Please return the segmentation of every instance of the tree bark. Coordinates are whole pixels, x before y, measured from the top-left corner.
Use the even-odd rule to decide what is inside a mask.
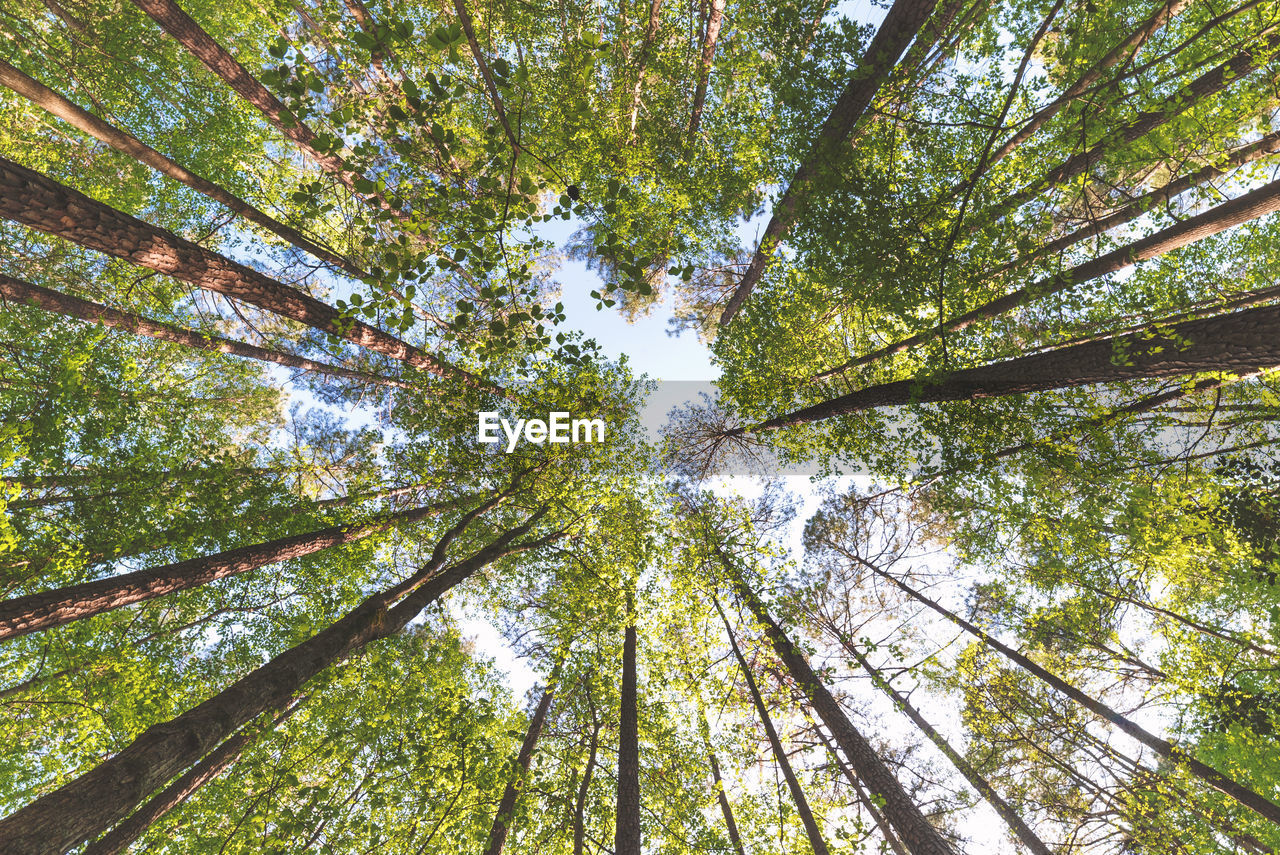
[[[632,611],[632,601],[629,595],[627,602],[628,622],[624,637],[621,688],[618,761],[618,782],[616,804],[615,855],[641,855],[640,801],[636,656],[637,638]]]
[[[585,816],[586,802],[596,763],[599,735],[602,723],[598,720],[594,720],[589,745],[588,756],[582,779],[578,788],[573,819],[573,855],[584,855],[585,849]],[[594,705],[592,707],[593,718],[595,714]]]
[[[660,14],[663,0],[650,0],[649,16],[643,41],[637,59],[636,80],[631,94],[629,112],[629,130],[628,143],[633,143],[635,140],[639,108],[646,71],[660,23]]]
[[[695,137],[700,127],[714,57],[719,33],[722,25],[725,0],[710,0],[710,8],[700,54],[698,75],[692,103],[690,124],[688,133],[691,138]]]
[[[712,772],[714,785],[716,789],[718,803],[725,821],[727,832],[735,855],[745,855],[745,852],[738,827],[727,795],[716,755],[708,749],[708,757]]]
[[[218,694],[172,720],[152,726],[121,751],[79,777],[0,821],[0,840],[6,841],[6,855],[62,855],[88,838],[109,828],[163,783],[194,764],[237,729],[268,710],[282,707],[306,682],[331,665],[356,653],[370,642],[398,632],[427,605],[495,559],[546,543],[549,539],[513,545],[541,515],[541,511],[522,525],[507,531],[467,559],[441,570],[448,545],[469,522],[500,500],[496,499],[468,513],[439,541],[430,561],[421,571],[393,588],[370,596],[334,624],[304,642],[285,651]]]
[[[13,162],[0,158],[0,216],[200,287],[235,298],[396,359],[438,376],[458,378],[470,386],[482,385],[479,379],[381,330],[358,321],[345,318],[336,309],[308,295],[176,235],[120,212]]]
[[[104,578],[0,602],[0,640],[55,627],[129,605],[199,586],[269,564],[285,561],[358,540],[397,524],[412,524],[440,511],[438,506],[424,506],[384,516],[364,525],[340,525],[148,569]]]
[[[848,137],[895,66],[903,52],[932,13],[937,0],[896,0],[891,8],[829,116],[824,122],[812,147],[774,208],[769,222],[746,272],[733,293],[720,318],[721,325],[729,324],[758,282],[773,253],[796,219],[800,206],[824,170],[825,165]]]
[[[967,400],[1130,380],[1176,377],[1200,372],[1253,373],[1280,365],[1280,306],[1265,306],[1177,324],[1147,332],[1129,333],[981,366],[957,370],[935,382],[925,377],[871,386],[743,428],[727,430],[725,436],[737,436],[828,419],[855,412],[887,406]]]
[[[999,795],[991,785],[921,714],[905,697],[896,691],[877,669],[873,667],[860,650],[844,634],[837,631],[837,636],[843,648],[856,659],[875,684],[917,727],[948,759],[961,774],[996,811],[1026,848],[1035,855],[1054,855],[1048,847],[1022,819],[1013,807]]]
[[[401,388],[410,388],[411,384],[392,378],[333,365],[213,335],[192,331],[173,324],[154,321],[60,292],[0,274],[0,297],[34,305],[47,311],[136,334],[193,348],[263,361],[330,376]]]
[[[557,687],[563,658],[555,666],[532,717],[514,765],[512,777],[506,786],[491,828],[484,855],[501,855],[510,827],[518,797],[532,762],[533,754],[540,736]]]
[[[763,603],[738,572],[733,569],[726,555],[720,551],[719,557],[727,572],[730,582],[759,622],[774,649],[844,753],[855,774],[877,798],[885,815],[906,847],[915,855],[955,855],[954,851],[906,793],[871,745],[846,716],[840,705],[814,672],[805,656],[769,614]]]
[[[100,141],[132,157],[164,175],[189,187],[218,202],[242,217],[266,229],[289,243],[330,264],[355,278],[365,278],[369,275],[351,261],[241,199],[219,185],[193,173],[129,134],[111,125],[0,59],[0,83],[26,98],[53,115]]]
[[[238,759],[240,754],[260,731],[251,724],[246,724],[194,766],[105,835],[87,847],[81,855],[118,855],[123,852],[154,823],[185,801],[201,787],[215,778]],[[300,708],[299,700],[274,719],[268,729],[279,726]]]
[[[1074,286],[1160,256],[1254,219],[1280,210],[1280,179],[1228,201],[1198,215],[1194,216],[1058,274],[1044,278],[977,307],[924,332],[919,333],[816,375],[814,379],[825,379],[852,368],[867,364],[918,346],[947,333],[961,330],[979,321],[994,318],[1039,298],[1053,295]]]
[[[1114,47],[1086,71],[1056,99],[1038,111],[1012,136],[993,153],[990,160],[991,164],[997,163],[1028,139],[1064,107],[1073,102],[1099,81],[1107,70],[1122,60],[1135,54],[1151,36],[1189,5],[1190,0],[1160,0],[1156,10],[1125,39]]]
[[[872,800],[868,796],[857,778],[840,757],[837,751],[828,738],[816,724],[813,729],[815,733],[826,748],[844,776],[854,790],[858,800],[871,816],[886,842],[896,855],[909,855],[897,838],[888,822]]]
[[[876,575],[890,582],[913,599],[931,609],[1002,655],[1007,659],[1087,709],[1151,750],[1164,760],[1179,765],[1206,785],[1220,792],[1273,823],[1280,824],[1280,806],[1213,768],[1197,760],[1177,744],[1156,736],[1095,698],[1078,689],[1029,658],[998,641],[987,633],[869,562],[858,562]]]
[[[830,855],[828,847],[788,758],[748,664],[738,645],[730,623],[717,598],[713,595],[712,600],[724,624],[733,654],[744,676],[748,690],[764,729],[776,761],[786,782],[797,811],[801,818],[811,847],[815,855]]]

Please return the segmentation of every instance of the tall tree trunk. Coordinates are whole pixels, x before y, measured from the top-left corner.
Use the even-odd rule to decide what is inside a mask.
[[[129,134],[111,125],[25,74],[18,69],[0,59],[0,83],[26,98],[58,118],[117,150],[129,155],[160,173],[191,188],[223,205],[244,218],[266,229],[284,240],[356,278],[366,278],[368,274],[351,261],[241,199],[222,187],[190,171]]]
[[[728,556],[718,552],[730,582],[759,622],[775,651],[845,755],[854,772],[876,798],[886,816],[907,848],[915,855],[955,855],[954,851],[906,793],[871,745],[854,726],[834,697],[814,672],[807,659],[770,615],[760,599],[730,563]]]
[[[563,657],[554,667],[532,717],[512,770],[512,776],[505,788],[492,824],[484,855],[500,855],[507,837],[519,794],[529,770],[537,743],[539,739],[558,684]]]
[[[1162,759],[1181,767],[1206,785],[1224,794],[1271,822],[1280,824],[1280,806],[1217,770],[1197,760],[1188,752],[1176,744],[1156,736],[1095,698],[1078,689],[1029,658],[1002,643],[981,629],[912,588],[896,577],[868,562],[858,562],[876,575],[888,581],[913,599],[939,614],[1009,660],[1153,751]]]
[[[819,727],[815,725],[813,729],[853,789],[861,805],[866,809],[881,832],[884,839],[896,855],[908,855],[895,833],[883,814],[869,797],[858,779],[840,757],[836,749]]]
[[[1116,147],[1135,141],[1214,95],[1230,87],[1235,81],[1256,71],[1280,44],[1280,37],[1273,26],[1256,35],[1258,38],[1271,33],[1262,44],[1242,50],[1230,59],[1194,80],[1150,110],[1144,112],[1127,125],[1110,132],[1084,151],[1072,156],[1039,179],[1017,191],[985,215],[992,221],[1014,210],[1046,189],[1077,179]]]
[[[710,8],[701,47],[697,80],[692,102],[690,123],[688,133],[691,138],[696,136],[700,126],[714,57],[719,34],[723,20],[723,14],[726,0],[710,0]]]
[[[1156,10],[1128,36],[1089,68],[1058,97],[1035,113],[1024,125],[992,154],[990,164],[996,164],[1028,139],[1063,108],[1077,99],[1102,79],[1106,71],[1122,60],[1132,57],[1152,35],[1189,5],[1190,0],[1159,0]]]
[[[758,282],[775,250],[796,219],[801,204],[808,196],[827,163],[850,135],[877,92],[889,76],[903,52],[932,13],[937,0],[896,0],[818,134],[813,145],[775,206],[755,254],[721,315],[720,324],[729,324]]]
[[[598,743],[602,722],[595,717],[595,708],[592,704],[593,727],[589,742],[588,757],[578,789],[574,808],[573,827],[573,855],[585,855],[586,816],[586,803],[597,760]]]
[[[411,384],[392,378],[333,365],[209,334],[192,331],[173,324],[154,321],[60,292],[0,274],[0,297],[34,305],[47,311],[136,334],[193,348],[259,360],[301,370],[381,385],[409,388]]]
[[[1074,286],[1160,256],[1249,221],[1280,210],[1280,180],[1277,180],[1110,252],[1060,273],[1045,278],[970,310],[935,327],[874,351],[816,375],[814,379],[825,379],[852,368],[871,363],[918,346],[947,333],[961,330],[979,321],[994,318],[1037,299],[1059,293]]]
[[[338,310],[308,295],[176,235],[120,212],[20,165],[0,157],[0,216],[200,287],[235,298],[396,359],[438,376],[457,378],[474,387],[482,384],[477,378],[381,330],[342,316]]]
[[[241,753],[259,733],[259,729],[251,723],[243,727],[114,828],[85,849],[81,855],[118,855],[123,852],[152,825],[235,762]],[[293,715],[301,706],[301,700],[294,703],[272,721],[266,729],[273,729]]]
[[[745,852],[738,827],[725,788],[717,758],[713,751],[708,750],[708,757],[712,772],[714,785],[716,789],[717,800],[724,818],[728,835],[735,855],[745,855]]]
[[[1176,324],[1151,334],[1131,333],[976,367],[957,370],[935,382],[926,377],[875,385],[764,421],[752,427],[730,429],[725,436],[736,436],[802,424],[884,406],[967,400],[1120,381],[1173,377],[1208,371],[1247,374],[1280,365],[1280,306],[1266,306]]]
[[[349,167],[341,156],[323,151],[313,130],[297,118],[229,53],[172,0],[132,0],[137,6],[242,98],[256,108],[279,131],[298,146],[328,173],[334,176],[355,195],[387,211],[399,212],[380,196],[356,190],[356,180],[364,178]]]
[[[636,654],[637,640],[632,597],[627,595],[627,624],[624,637],[622,669],[618,757],[618,779],[616,805],[615,855],[640,855],[641,847],[639,764]]]
[[[653,49],[660,23],[660,14],[663,0],[650,0],[649,16],[643,41],[637,58],[636,79],[630,98],[628,144],[635,142],[639,108],[648,64]]]
[[[399,631],[427,605],[486,565],[502,557],[549,542],[550,538],[513,545],[542,515],[541,511],[522,525],[509,530],[468,558],[442,570],[448,544],[477,516],[497,503],[497,498],[465,515],[438,543],[429,563],[412,577],[386,591],[372,595],[338,621],[301,644],[288,649],[221,692],[171,721],[151,726],[124,749],[77,778],[0,821],[0,840],[7,841],[7,855],[62,855],[91,836],[102,833],[173,776],[189,768],[241,726],[270,709],[280,708],[311,679],[329,666],[360,651],[368,643]]]
[[[792,767],[761,695],[750,668],[738,645],[730,623],[717,598],[713,595],[712,600],[724,624],[732,651],[744,676],[748,690],[764,729],[776,761],[786,782],[795,807],[801,818],[811,847],[815,855],[829,855],[829,849]]]
[[[454,8],[460,24],[467,39],[475,62],[500,124],[514,153],[518,155],[523,148],[508,119],[502,100],[491,71],[475,33],[472,19],[463,0],[454,0]]]
[[[1035,855],[1054,855],[1048,847],[1022,819],[1014,808],[998,794],[991,785],[921,714],[904,696],[898,693],[849,638],[837,630],[836,634],[842,646],[866,671],[879,690],[883,692],[951,762],[954,766],[975,789],[996,811],[1026,848]]]
[[[440,511],[439,506],[424,506],[384,516],[364,525],[340,525],[229,550],[212,555],[82,583],[0,602],[0,640],[55,627],[129,605],[199,586],[269,564],[285,561],[358,540],[398,524],[412,524]]]

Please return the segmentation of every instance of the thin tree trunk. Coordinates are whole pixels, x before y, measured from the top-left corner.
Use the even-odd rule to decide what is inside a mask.
[[[539,739],[558,684],[563,657],[556,664],[531,719],[512,771],[512,778],[507,783],[491,828],[484,855],[500,855],[507,837],[519,794],[529,770],[537,743]]]
[[[628,623],[625,630],[623,652],[619,733],[617,799],[614,855],[641,855],[639,767],[636,648],[637,638],[634,622],[632,597],[628,595],[627,601]]]
[[[336,309],[308,295],[176,235],[111,208],[16,163],[0,158],[0,216],[200,287],[235,298],[399,360],[437,376],[458,378],[472,386],[482,385],[479,379],[375,327],[342,316]]]
[[[692,103],[690,124],[688,133],[691,138],[695,137],[700,127],[714,57],[719,34],[723,20],[723,13],[725,6],[725,0],[710,0],[710,8],[700,54],[698,75]]]
[[[1026,186],[1009,197],[986,215],[993,221],[1035,197],[1044,189],[1068,182],[1082,175],[1115,147],[1135,141],[1215,94],[1226,89],[1239,79],[1257,70],[1280,43],[1280,34],[1273,33],[1260,45],[1242,50],[1229,60],[1204,74],[1164,100],[1153,109],[1142,113],[1130,123],[1109,133],[1084,151],[1072,156],[1038,180]],[[1268,27],[1259,37],[1275,29]]]
[[[717,598],[713,594],[712,601],[724,624],[733,654],[744,676],[748,690],[764,729],[776,761],[788,786],[793,802],[805,828],[811,848],[816,855],[830,855],[828,847],[788,758],[748,664],[738,645],[730,623]]]
[[[591,734],[587,761],[576,797],[573,824],[573,855],[585,855],[585,816],[586,802],[596,763],[599,735],[602,723],[598,720],[593,720],[593,729]],[[593,719],[595,714],[594,706],[592,706]]]
[[[1175,324],[1159,332],[1126,334],[977,367],[957,370],[935,382],[925,377],[875,385],[767,420],[749,428],[735,428],[725,432],[727,438],[833,418],[851,413],[887,406],[977,399],[1103,383],[1183,376],[1200,372],[1254,373],[1280,364],[1280,306],[1266,306]]]
[[[931,609],[1001,654],[1006,658],[1150,749],[1163,759],[1180,766],[1208,786],[1224,794],[1271,822],[1280,824],[1280,806],[1213,768],[1197,760],[1184,749],[1176,744],[1156,736],[1095,698],[1078,689],[1022,654],[1005,645],[974,625],[869,562],[858,562],[876,575],[890,582],[913,599]]]
[[[808,196],[827,163],[851,134],[877,92],[891,73],[903,52],[932,13],[937,0],[896,0],[819,132],[812,147],[774,208],[769,222],[747,270],[731,296],[720,318],[720,324],[729,324],[758,282],[778,245],[795,221],[801,204]]]
[[[164,175],[187,186],[216,201],[246,219],[266,229],[291,244],[332,265],[355,278],[366,278],[368,274],[351,261],[241,199],[222,187],[190,171],[129,134],[111,125],[25,74],[18,69],[0,59],[0,83],[26,98],[51,114],[104,143],[132,157]]]
[[[890,699],[951,762],[960,773],[995,810],[1027,849],[1035,855],[1054,855],[1048,847],[1022,819],[1014,808],[998,794],[991,785],[921,714],[905,697],[896,691],[877,669],[873,667],[860,650],[842,633],[837,630],[837,636],[843,648],[863,667],[877,687]]]
[[[438,506],[424,506],[384,516],[364,525],[340,525],[233,549],[212,555],[82,583],[0,602],[0,640],[48,629],[133,604],[202,585],[264,566],[315,553],[335,546],[353,542],[396,525],[414,523],[440,511]]]
[[[502,100],[491,71],[475,33],[472,19],[463,0],[454,0],[454,7],[460,24],[467,39],[475,62],[500,124],[514,152],[519,155],[523,148],[508,119]]]
[[[727,556],[720,552],[719,557],[734,588],[762,626],[776,653],[809,700],[813,708],[837,742],[857,776],[873,794],[903,843],[915,855],[955,855],[954,851],[906,793],[871,745],[854,726],[836,700],[814,672],[802,652],[772,618],[761,600],[732,567]]]
[[[631,94],[629,112],[629,144],[635,141],[639,109],[645,76],[649,60],[657,34],[660,22],[660,13],[663,0],[650,0],[649,16],[644,37],[637,60],[636,80]]]
[[[838,753],[828,738],[816,724],[813,729],[854,791],[860,803],[868,812],[880,830],[883,837],[893,851],[898,855],[908,855],[883,814],[869,797],[855,775],[841,759]]]
[[[331,665],[358,652],[370,642],[391,635],[403,628],[427,605],[489,563],[510,554],[542,545],[551,538],[513,545],[544,512],[537,513],[522,525],[507,531],[467,559],[442,570],[447,547],[469,522],[501,500],[501,496],[467,514],[442,538],[426,567],[390,590],[372,595],[334,624],[304,642],[285,651],[218,694],[172,720],[146,729],[127,747],[84,774],[0,821],[0,838],[8,844],[6,855],[61,855],[124,818],[134,806],[175,775],[192,766],[237,729],[268,710],[281,707],[311,679]]]
[[[215,778],[236,761],[241,753],[259,733],[259,729],[249,723],[239,730],[154,797],[105,835],[87,847],[81,855],[118,855],[123,852],[154,823],[187,799],[202,786]],[[275,728],[292,716],[302,706],[299,700],[275,718],[266,729]]]
[[[1189,5],[1190,0],[1160,0],[1156,10],[1125,39],[1114,47],[1086,71],[1056,99],[1039,110],[1012,136],[993,153],[990,161],[991,165],[997,163],[1028,139],[1063,108],[1077,99],[1102,78],[1103,74],[1118,62],[1134,55],[1151,36]]]
[[[322,150],[315,132],[296,117],[228,52],[172,0],[132,0],[137,6],[242,98],[258,109],[265,118],[287,138],[296,144],[328,173],[334,176],[355,195],[387,211],[398,211],[378,195],[364,193],[356,189],[356,181],[365,179],[350,168],[340,155]]]
[[[939,336],[961,330],[979,321],[994,318],[1037,299],[1064,291],[1074,286],[1160,256],[1249,221],[1280,210],[1280,179],[1232,199],[1198,215],[1194,216],[1058,274],[1047,277],[975,308],[924,332],[919,333],[816,375],[814,379],[825,379],[841,372],[885,358],[923,344]]]
[[[716,755],[708,748],[708,757],[712,772],[714,785],[716,789],[718,803],[725,821],[727,831],[731,844],[736,855],[745,855],[744,849],[737,824],[727,795]]]
[[[396,379],[333,365],[209,334],[192,331],[173,324],[154,321],[60,292],[0,274],[0,297],[34,305],[47,311],[136,334],[193,348],[259,360],[301,370],[381,385],[410,388],[411,384]]]

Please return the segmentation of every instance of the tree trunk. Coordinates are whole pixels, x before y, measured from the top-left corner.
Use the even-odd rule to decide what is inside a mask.
[[[776,653],[807,697],[816,713],[831,733],[858,777],[874,795],[901,840],[913,855],[955,855],[954,851],[906,793],[871,745],[854,726],[836,700],[814,672],[802,652],[771,617],[763,603],[721,551],[719,556],[735,589],[762,626]]]
[[[993,153],[990,164],[997,163],[1028,139],[1063,108],[1077,99],[1101,79],[1106,70],[1122,60],[1134,55],[1151,36],[1189,5],[1190,0],[1160,0],[1156,10],[1123,41],[1117,45],[1087,70],[1056,99],[1038,111],[1012,136]]]
[[[725,0],[710,0],[710,9],[702,44],[697,81],[693,97],[689,130],[689,137],[695,137],[700,127],[711,70],[719,34],[723,20],[723,13],[725,6]]]
[[[723,622],[733,654],[744,676],[748,690],[764,729],[776,761],[786,782],[796,809],[800,816],[813,851],[815,855],[829,855],[829,849],[788,758],[748,664],[737,643],[730,623],[718,600],[713,596],[713,603]]]
[[[1040,280],[980,306],[928,330],[909,337],[816,375],[814,379],[825,379],[841,372],[888,357],[925,343],[936,337],[963,329],[979,321],[994,318],[1034,300],[1064,291],[1074,286],[1160,256],[1249,221],[1280,210],[1280,181],[1275,181],[1185,220],[1063,272]]]
[[[1226,89],[1238,79],[1258,69],[1280,43],[1280,34],[1272,34],[1259,46],[1244,49],[1226,62],[1205,73],[1163,101],[1153,109],[1142,113],[1130,123],[1109,133],[1084,151],[1072,156],[1038,180],[1016,192],[986,214],[992,221],[1014,210],[1047,188],[1068,182],[1082,175],[1115,147],[1135,141],[1215,94]]]
[[[573,855],[585,855],[585,816],[586,802],[597,759],[598,742],[601,725],[601,721],[595,720],[589,744],[588,758],[578,790],[575,805],[573,824]],[[592,710],[594,716],[595,711],[593,705]]]
[[[130,573],[121,574],[0,602],[0,640],[55,627],[129,605],[202,585],[273,563],[285,561],[358,540],[395,525],[417,522],[441,510],[438,506],[424,506],[384,516],[364,525],[341,525],[237,548],[212,555]]]
[[[729,324],[758,282],[773,253],[796,219],[800,206],[824,171],[825,165],[849,136],[904,51],[932,13],[937,0],[896,0],[821,129],[812,147],[774,208],[769,222],[746,272],[733,293],[720,318],[720,324]]]
[[[467,39],[475,62],[500,124],[514,153],[518,155],[522,151],[523,147],[510,124],[497,86],[475,33],[472,19],[463,0],[454,0],[454,8],[460,24]]]
[[[807,423],[886,406],[968,400],[1110,382],[1183,376],[1200,372],[1218,371],[1236,374],[1248,374],[1280,365],[1280,306],[1266,306],[1176,324],[1148,334],[1130,333],[977,367],[957,370],[935,382],[926,377],[871,386],[761,422],[753,427],[731,429],[726,436],[736,436]]]
[[[995,810],[1027,849],[1035,855],[1054,855],[1048,847],[1022,819],[1010,804],[1001,797],[990,784],[909,702],[906,698],[896,691],[877,669],[873,667],[863,654],[844,634],[837,631],[837,636],[843,648],[856,659],[877,686],[951,762],[954,766],[975,789]]]
[[[1208,786],[1231,798],[1271,822],[1280,824],[1280,806],[1213,768],[1197,760],[1178,745],[1156,736],[1103,703],[1068,683],[1029,658],[1008,647],[974,625],[910,587],[896,577],[867,562],[859,562],[878,576],[890,582],[909,596],[942,616],[1022,668],[1150,749],[1163,759],[1180,766]]]
[[[47,311],[140,335],[189,347],[269,362],[296,369],[381,385],[409,388],[411,384],[393,378],[345,368],[208,334],[185,329],[173,324],[155,321],[0,274],[0,297],[36,306]]]
[[[265,118],[287,138],[296,144],[328,173],[334,176],[355,195],[388,211],[396,210],[379,196],[358,191],[354,183],[363,177],[352,170],[339,155],[320,151],[316,134],[295,116],[232,56],[172,0],[132,0],[137,6],[243,99],[258,109]]]
[[[306,682],[328,667],[360,651],[368,643],[399,631],[427,605],[497,558],[543,544],[546,540],[512,545],[542,514],[503,534],[469,558],[440,571],[448,543],[480,513],[496,504],[497,499],[468,513],[441,539],[429,563],[418,574],[386,591],[372,595],[332,625],[306,641],[283,652],[210,699],[170,721],[151,726],[123,750],[77,778],[0,821],[0,838],[7,843],[6,855],[61,855],[122,819],[131,809],[170,778],[196,763],[235,730],[268,710],[282,707]],[[390,604],[403,595],[403,599],[390,609]]]
[[[641,847],[639,765],[636,654],[637,639],[634,619],[631,615],[632,599],[628,596],[627,604],[628,622],[624,636],[619,733],[617,798],[616,803],[615,855],[640,855]]]
[[[246,724],[194,766],[105,835],[87,847],[81,855],[118,855],[125,850],[155,822],[182,803],[201,787],[215,778],[238,759],[240,754],[260,731],[251,724]],[[299,700],[275,718],[266,729],[273,729],[293,715],[302,706]]]
[[[0,158],[0,216],[200,287],[232,297],[399,360],[438,376],[459,378],[472,387],[482,384],[477,378],[381,330],[343,316],[336,309],[308,295],[176,235],[111,208],[16,163]]]
[[[532,717],[514,765],[512,777],[506,786],[491,828],[484,855],[500,855],[507,837],[519,794],[532,762],[533,754],[541,733],[557,687],[563,659],[560,659],[554,668]]]
[[[819,739],[824,745],[846,779],[854,790],[859,802],[866,809],[881,832],[883,838],[896,855],[909,855],[897,838],[887,820],[869,797],[855,775],[842,760],[828,738],[816,724],[813,729]]]
[[[661,7],[663,0],[650,0],[649,16],[643,41],[637,59],[636,80],[631,94],[629,112],[629,129],[628,144],[635,142],[639,108],[647,66],[659,28]]]
[[[725,821],[727,831],[735,855],[746,855],[730,802],[728,799],[717,758],[713,751],[708,750],[708,757],[712,772],[714,785],[716,789],[718,803]]]
[[[132,157],[164,175],[187,186],[216,201],[246,219],[266,229],[289,243],[334,266],[353,277],[363,279],[369,275],[351,261],[239,198],[224,188],[193,173],[127,133],[116,128],[0,59],[0,83],[26,98],[51,114],[104,143]]]

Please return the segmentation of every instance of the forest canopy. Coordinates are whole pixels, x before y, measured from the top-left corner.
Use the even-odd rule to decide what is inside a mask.
[[[1280,3],[1276,0],[617,0],[0,0],[0,854],[239,853],[632,855],[1273,853],[1280,850],[1280,91]],[[644,370],[669,335],[708,354],[716,393],[683,401],[655,434],[647,403],[665,377]],[[606,317],[662,331],[632,354],[604,334]],[[600,424],[584,441],[556,439],[560,417]]]

